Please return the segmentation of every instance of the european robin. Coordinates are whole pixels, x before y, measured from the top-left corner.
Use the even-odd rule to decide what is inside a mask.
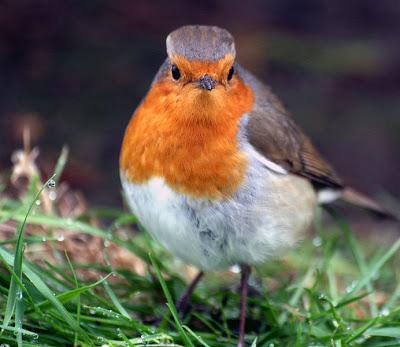
[[[270,89],[236,61],[234,39],[228,31],[214,26],[184,26],[170,33],[166,39],[167,57],[157,73],[146,96],[134,113],[126,130],[120,158],[120,171],[123,188],[130,207],[147,231],[172,253],[186,262],[198,267],[201,271],[177,305],[182,310],[204,271],[223,269],[236,264],[242,268],[241,292],[241,310],[238,346],[244,346],[246,306],[250,266],[266,262],[296,245],[312,222],[316,205],[341,198],[383,213],[380,205],[346,187],[330,165],[326,162]]]

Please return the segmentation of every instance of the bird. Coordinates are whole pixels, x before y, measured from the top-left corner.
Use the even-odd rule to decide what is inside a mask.
[[[300,242],[313,220],[317,205],[343,199],[379,213],[387,212],[380,204],[346,185],[330,164],[325,160],[269,87],[242,66],[236,59],[235,38],[226,30],[215,26],[199,25],[186,25],[175,30],[166,37],[166,58],[156,74],[146,95],[135,111],[126,129],[120,153],[120,174],[123,190],[130,208],[147,231],[169,251],[185,262],[199,268],[199,272],[177,304],[179,310],[184,310],[193,291],[205,272],[222,270],[238,264],[241,270],[240,299],[240,315],[238,347],[245,347],[245,330],[248,282],[252,267],[281,256]]]

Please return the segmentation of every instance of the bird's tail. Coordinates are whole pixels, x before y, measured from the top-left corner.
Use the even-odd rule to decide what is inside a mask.
[[[385,207],[378,202],[367,196],[350,188],[345,188],[341,195],[341,199],[347,202],[360,207],[368,210],[381,217],[393,219],[400,222],[400,217],[396,215],[390,211]]]

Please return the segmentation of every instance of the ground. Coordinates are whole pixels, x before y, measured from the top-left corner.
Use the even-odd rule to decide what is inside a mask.
[[[239,277],[236,267],[221,273],[209,273],[195,292],[191,307],[182,321],[176,313],[174,304],[184,290],[187,282],[195,275],[195,269],[186,266],[169,254],[138,225],[136,218],[121,208],[89,208],[82,195],[69,189],[66,181],[59,180],[68,154],[64,150],[55,166],[55,175],[46,182],[35,165],[35,156],[26,147],[14,164],[13,171],[2,175],[0,214],[0,257],[2,264],[0,275],[0,301],[3,326],[0,342],[12,346],[234,346],[237,342],[239,307],[238,283]],[[346,221],[333,211],[324,212],[320,209],[313,228],[301,245],[283,258],[256,269],[251,281],[246,340],[249,346],[355,346],[382,347],[400,345],[400,314],[399,255],[400,241],[395,238],[390,243],[353,233]],[[382,239],[386,239],[378,223],[375,232]]]

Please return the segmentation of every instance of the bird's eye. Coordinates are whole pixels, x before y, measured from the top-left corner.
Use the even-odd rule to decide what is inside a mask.
[[[173,64],[171,68],[172,77],[176,80],[180,80],[179,79],[181,75],[179,70],[177,66]]]
[[[232,78],[234,73],[234,67],[232,66],[229,71],[228,74],[227,79],[229,82]]]

